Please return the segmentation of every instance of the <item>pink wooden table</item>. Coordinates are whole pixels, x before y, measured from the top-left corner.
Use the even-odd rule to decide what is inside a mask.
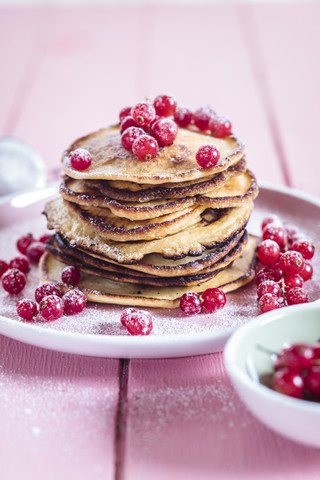
[[[49,170],[58,166],[61,153],[75,138],[115,121],[120,107],[163,92],[175,93],[180,103],[193,108],[207,103],[231,117],[237,135],[246,142],[249,166],[261,180],[294,187],[316,196],[320,195],[318,165],[320,57],[320,3],[227,6],[219,5],[178,7],[96,8],[62,9],[0,9],[0,133],[18,136],[32,144],[44,158]],[[244,407],[231,385],[224,368],[221,353],[188,358],[155,360],[121,360],[93,358],[49,351],[0,337],[0,477],[7,479],[126,479],[233,479],[237,478],[320,479],[320,455],[318,450],[298,445],[275,434],[257,422]]]

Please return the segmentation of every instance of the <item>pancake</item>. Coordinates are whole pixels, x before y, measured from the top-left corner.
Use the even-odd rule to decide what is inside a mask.
[[[155,276],[167,278],[178,276],[194,275],[200,272],[210,271],[233,249],[238,245],[246,246],[248,236],[246,231],[242,230],[233,235],[218,247],[204,251],[201,256],[195,258],[187,256],[178,260],[165,259],[159,254],[151,254],[147,255],[139,262],[124,266],[101,257],[93,256],[90,250],[87,253],[75,247],[71,247],[68,243],[57,234],[51,237],[50,242],[47,243],[47,249],[54,254],[57,249],[65,255],[69,257],[75,258],[78,263],[92,266],[96,268],[105,269],[127,275],[138,276],[142,274],[151,278]]]
[[[208,208],[226,208],[238,206],[243,202],[249,199],[254,200],[258,192],[258,187],[254,175],[248,170],[242,173],[230,175],[229,179],[223,184],[217,187],[215,185],[208,189],[205,194],[199,194],[192,197],[185,197],[168,201],[168,199],[160,200],[147,201],[143,203],[139,202],[120,202],[103,195],[99,189],[91,185],[91,181],[76,180],[68,177],[63,180],[60,187],[60,194],[67,201],[85,207],[96,207],[109,209],[113,215],[118,216],[137,221],[142,220],[151,219],[172,213],[185,208],[202,205]]]
[[[84,292],[88,301],[109,304],[116,304],[134,306],[165,308],[174,308],[178,307],[181,296],[185,293],[190,290],[188,286],[179,286],[175,287],[169,286],[162,287],[148,286],[142,286],[138,284],[134,284],[111,280],[90,274],[82,273],[78,288]],[[221,289],[226,293],[239,288],[248,283],[253,279],[256,256],[255,254],[258,242],[256,237],[250,236],[248,243],[242,254],[229,266],[207,281],[192,287],[192,291],[199,293],[203,292],[208,288],[216,287]],[[68,265],[56,259],[51,253],[47,252],[42,257],[40,261],[40,276],[43,281],[52,281],[59,284],[62,291],[65,292],[70,288],[61,283],[61,271]]]
[[[244,146],[236,137],[216,138],[211,135],[188,129],[179,128],[178,134],[173,144],[159,149],[158,156],[151,161],[143,162],[138,160],[133,153],[126,150],[121,145],[120,126],[113,126],[93,133],[81,138],[72,144],[70,148],[63,154],[62,163],[65,174],[72,178],[79,179],[117,180],[151,184],[172,183],[201,179],[225,170],[240,160],[244,153]],[[195,155],[199,147],[205,144],[211,144],[217,147],[220,153],[220,160],[213,168],[202,168],[196,163]],[[70,152],[78,148],[83,148],[89,151],[94,159],[91,165],[85,171],[79,171],[72,168],[69,157]]]
[[[213,248],[221,244],[228,238],[245,227],[250,217],[253,207],[253,202],[249,201],[243,205],[222,211],[222,216],[217,220],[208,223],[203,219],[196,224],[188,227],[176,233],[160,239],[145,241],[122,242],[108,241],[93,228],[80,220],[79,216],[66,206],[60,197],[47,203],[44,212],[47,217],[49,229],[53,229],[70,243],[85,251],[89,251],[94,255],[103,256],[122,264],[129,264],[140,260],[146,255],[152,253],[158,253],[167,258],[181,258],[186,255],[196,256],[201,254],[207,248]]]

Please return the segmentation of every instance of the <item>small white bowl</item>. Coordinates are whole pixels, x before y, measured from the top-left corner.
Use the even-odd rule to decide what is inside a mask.
[[[253,320],[237,330],[229,339],[224,350],[224,359],[226,368],[240,397],[256,417],[267,426],[286,437],[309,446],[320,447],[320,403],[294,398],[281,394],[262,384],[259,380],[260,376],[272,372],[272,356],[265,351],[277,352],[286,344],[290,344],[294,342],[302,342],[315,343],[320,337],[320,300],[312,303],[286,307],[264,314]]]

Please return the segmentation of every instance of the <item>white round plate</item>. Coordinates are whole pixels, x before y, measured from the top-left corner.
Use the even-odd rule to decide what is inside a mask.
[[[180,310],[149,309],[154,318],[154,331],[148,337],[133,337],[122,327],[119,320],[122,307],[112,306],[90,305],[80,314],[73,316],[65,316],[54,322],[33,324],[20,320],[15,311],[15,302],[21,298],[33,298],[34,290],[39,283],[37,268],[33,267],[29,274],[26,288],[19,296],[11,297],[0,286],[0,333],[18,340],[37,346],[65,352],[95,356],[119,358],[162,358],[188,356],[211,353],[222,350],[226,341],[235,330],[259,314],[256,298],[255,282],[227,295],[227,303],[224,309],[214,314],[206,313],[190,317],[184,316]],[[316,245],[320,246],[320,200],[316,198],[288,188],[262,184],[248,228],[249,232],[259,236],[262,218],[271,213],[278,214],[283,221],[296,225],[304,233],[312,238]],[[15,247],[16,239],[30,231],[36,238],[46,231],[45,217],[41,214],[45,201],[58,191],[58,183],[40,189],[13,196],[0,205],[0,259],[8,261],[19,254]],[[311,301],[320,298],[320,269],[315,267],[320,264],[318,247],[314,260],[315,271],[314,278],[305,284]]]

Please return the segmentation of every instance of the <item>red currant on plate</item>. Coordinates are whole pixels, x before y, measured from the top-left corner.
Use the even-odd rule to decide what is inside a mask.
[[[126,327],[129,333],[134,336],[139,335],[148,335],[152,332],[153,328],[153,322],[151,314],[149,312],[142,310],[136,310],[130,314],[127,319],[126,323]]]
[[[0,260],[0,279],[4,273],[8,270],[9,266],[4,260]]]
[[[214,136],[218,138],[223,138],[229,136],[232,132],[232,125],[229,119],[223,116],[220,116],[216,115],[209,119],[209,128]]]
[[[281,254],[279,261],[279,265],[284,275],[293,275],[301,273],[299,272],[303,269],[304,263],[304,259],[300,252],[290,250],[285,252]]]
[[[188,315],[192,315],[200,313],[202,309],[202,302],[199,296],[196,292],[188,292],[184,294],[183,294],[180,300],[180,308],[184,314]]]
[[[172,144],[177,136],[178,130],[176,123],[170,119],[164,118],[158,120],[151,125],[150,133],[157,141],[160,146],[166,146]]]
[[[29,234],[24,236],[23,236],[18,239],[16,244],[17,248],[21,254],[26,255],[27,249],[31,243],[36,241],[36,239],[31,235],[33,234]]]
[[[90,166],[92,162],[92,157],[90,153],[90,152],[83,148],[79,148],[71,152],[69,156],[71,165],[75,170],[81,171],[85,170],[90,167]]]
[[[266,265],[275,263],[278,259],[280,256],[280,247],[275,241],[268,239],[261,242],[258,248],[257,253],[258,258],[261,263]]]
[[[281,225],[281,222],[279,217],[277,216],[279,215],[271,214],[270,214],[262,220],[261,227],[262,232],[268,224],[272,224]]]
[[[214,166],[218,163],[220,157],[220,153],[218,149],[213,145],[207,144],[209,145],[203,145],[197,150],[196,155],[196,160],[200,167],[205,168],[210,168]]]
[[[30,271],[30,265],[29,261],[27,257],[16,257],[10,261],[9,267],[11,268],[15,268],[26,274],[27,273]]]
[[[257,291],[257,295],[259,300],[264,294],[268,293],[272,295],[277,298],[280,298],[281,294],[281,289],[279,284],[271,280],[266,280],[262,282],[258,285]]]
[[[10,294],[19,294],[24,288],[26,284],[26,277],[24,273],[17,269],[8,269],[3,275],[1,278],[3,288],[6,291]]]
[[[311,279],[313,275],[313,267],[310,261],[306,260],[305,259],[303,268],[300,272],[299,275],[302,277],[303,281],[307,281]]]
[[[276,282],[280,280],[281,276],[282,275],[279,276],[277,272],[273,269],[269,267],[263,267],[262,269],[258,271],[255,277],[256,284],[257,286],[261,283],[267,280],[270,280]]]
[[[280,304],[279,298],[276,297],[270,293],[264,293],[259,300],[258,305],[260,308],[262,313],[264,313],[277,309],[281,307],[281,302]]]
[[[56,320],[62,316],[64,312],[64,302],[59,296],[55,295],[51,295],[44,297],[41,301],[39,305],[39,312],[45,321],[52,321]]]
[[[288,305],[293,305],[297,304],[306,303],[308,302],[308,295],[304,289],[299,287],[295,287],[290,289],[286,295],[286,301]]]
[[[130,307],[122,311],[120,317],[120,321],[123,326],[126,327],[126,324],[129,319],[131,314],[134,312],[138,311],[137,309]]]
[[[159,148],[158,144],[155,138],[148,135],[141,135],[133,142],[132,149],[135,156],[141,161],[147,161],[155,158],[158,152]]]
[[[145,135],[145,131],[141,128],[137,127],[128,127],[123,133],[121,137],[121,143],[124,148],[129,151],[131,151],[134,140],[136,140],[139,136],[144,135]]]
[[[153,103],[155,110],[157,115],[165,117],[173,116],[177,109],[177,101],[175,97],[171,95],[167,95],[163,94],[164,95],[158,95],[155,99]]]
[[[266,225],[262,233],[262,240],[270,239],[276,242],[280,247],[280,248],[283,247],[286,241],[286,234],[284,229],[280,226],[273,223],[268,223],[270,224]]]
[[[207,107],[201,107],[195,111],[192,118],[193,122],[199,129],[199,130],[204,131],[209,130],[209,122],[211,118],[215,116],[215,111],[209,106],[205,106]]]
[[[220,289],[218,288],[210,288],[206,290],[205,290],[202,295],[203,301],[203,307],[210,312],[213,312],[217,310],[221,309],[225,306],[226,302],[226,296],[224,292]]]
[[[64,284],[72,286],[77,286],[80,280],[80,273],[79,269],[73,266],[68,266],[63,269],[63,270],[61,274],[61,279]]]
[[[35,288],[35,298],[38,303],[45,297],[51,295],[56,295],[60,297],[62,297],[61,291],[58,285],[53,282],[47,282]]]
[[[189,126],[191,124],[192,118],[192,112],[188,109],[183,107],[179,107],[177,111],[174,114],[174,119],[176,123],[179,127],[185,128]]]
[[[44,243],[44,244],[50,239],[51,235],[49,234],[44,234],[39,238],[39,242]]]
[[[31,321],[35,318],[38,312],[38,308],[36,303],[32,300],[28,299],[23,299],[19,301],[18,301],[16,305],[17,313],[20,317],[24,319],[24,320]]]
[[[298,252],[302,255],[304,259],[309,260],[313,258],[315,251],[315,244],[312,242],[308,240],[304,239],[305,240],[297,240],[291,245],[290,250],[293,250]]]
[[[72,289],[74,290],[69,290],[63,297],[64,309],[64,313],[67,315],[71,315],[82,312],[86,306],[86,302],[87,302],[85,294],[80,290],[78,289]]]
[[[284,284],[286,288],[286,290],[290,290],[292,288],[298,287],[302,287],[304,282],[301,276],[302,275],[297,274],[296,275],[288,276],[285,275],[283,278]]]
[[[154,106],[152,104],[144,102],[140,102],[142,103],[137,103],[131,110],[131,116],[138,126],[148,126],[154,120],[156,113]]]
[[[41,242],[36,241],[36,242],[31,243],[27,249],[27,250],[26,254],[30,262],[34,263],[35,264],[39,263],[39,261],[41,257],[45,251],[45,244]]]

